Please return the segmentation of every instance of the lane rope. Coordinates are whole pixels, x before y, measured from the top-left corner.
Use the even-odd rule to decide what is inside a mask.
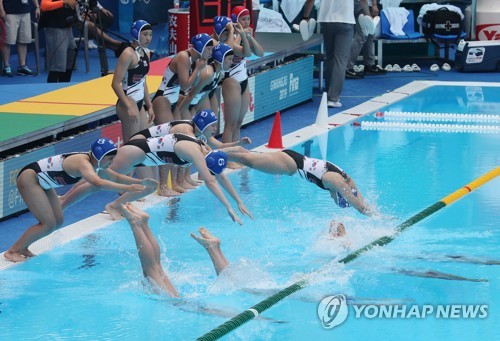
[[[396,227],[395,232],[392,236],[384,236],[361,248],[351,253],[338,262],[346,264],[353,261],[365,252],[370,250],[377,246],[382,246],[388,244],[393,240],[402,232],[414,224],[436,212],[442,208],[451,204],[486,183],[500,175],[500,167],[497,167],[447,196],[416,214]],[[271,296],[241,313],[205,334],[198,338],[199,341],[206,341],[217,340],[225,335],[261,314],[268,309],[285,298],[307,286],[309,281],[303,279]],[[315,272],[317,273],[322,270],[321,269]]]

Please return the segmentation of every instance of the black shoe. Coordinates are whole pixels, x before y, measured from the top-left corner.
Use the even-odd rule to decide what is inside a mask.
[[[17,72],[18,75],[27,76],[34,76],[37,74],[34,72],[26,66],[19,66]]]
[[[13,74],[10,66],[7,66],[3,68],[2,75],[5,76],[9,77],[13,77]]]
[[[388,72],[377,65],[366,66],[365,64],[364,73],[367,75],[384,75]]]
[[[347,70],[346,71],[345,78],[348,79],[359,79],[363,78],[363,74],[355,72],[354,69],[349,69]]]

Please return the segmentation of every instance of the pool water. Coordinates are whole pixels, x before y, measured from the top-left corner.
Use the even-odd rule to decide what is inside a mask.
[[[226,211],[205,187],[194,190],[177,199],[149,209],[151,229],[160,242],[163,264],[183,299],[174,299],[150,293],[151,289],[143,279],[133,237],[127,222],[118,222],[85,237],[60,246],[25,263],[0,273],[0,334],[3,339],[162,339],[183,340],[194,339],[283,288],[307,276],[310,285],[286,299],[228,335],[226,339],[288,340],[348,338],[353,339],[494,339],[497,335],[500,282],[500,266],[481,264],[488,260],[500,261],[499,242],[500,180],[496,179],[411,227],[388,245],[367,252],[351,263],[343,266],[334,261],[382,236],[390,234],[403,221],[500,164],[500,135],[393,131],[367,131],[349,124],[295,147],[297,151],[319,158],[324,154],[353,178],[363,194],[385,217],[364,217],[351,208],[343,209],[336,207],[328,194],[296,176],[273,176],[246,169],[228,175],[255,218],[254,222],[245,216],[243,227],[231,222]],[[488,304],[488,317],[484,319],[416,319],[356,318],[352,306],[346,322],[330,330],[323,328],[316,312],[322,297],[336,294],[346,295],[351,304]],[[479,112],[478,95],[468,97],[464,87],[434,87],[389,106],[385,110],[441,112]],[[188,236],[200,226],[205,226],[222,241],[222,249],[232,265],[217,279],[207,252]],[[331,240],[326,237],[331,219],[345,222],[349,240]],[[488,282],[461,281],[411,276],[402,273],[422,273],[435,271]],[[496,93],[482,86],[482,101],[494,106]],[[447,98],[451,105],[437,105],[437,99]],[[377,120],[373,115],[361,120]]]

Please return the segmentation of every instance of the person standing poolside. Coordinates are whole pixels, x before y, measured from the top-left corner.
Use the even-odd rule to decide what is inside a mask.
[[[62,207],[54,188],[76,183],[83,177],[90,185],[96,188],[119,192],[128,191],[133,192],[142,191],[144,187],[139,180],[118,174],[110,170],[106,169],[112,161],[116,154],[117,147],[112,141],[103,138],[94,142],[91,146],[91,152],[68,153],[54,156],[31,163],[20,171],[17,178],[17,186],[22,197],[28,208],[39,222],[32,226],[5,252],[4,257],[8,260],[15,262],[21,262],[34,255],[28,248],[34,242],[56,230],[63,224],[63,216]],[[100,178],[95,170],[100,170],[100,174],[105,174],[111,181]]]
[[[152,281],[153,284],[172,297],[181,297],[169,279],[161,264],[159,245],[149,226],[149,215],[145,212],[130,203],[127,203],[121,206],[121,213],[127,220],[132,230],[136,244],[144,277]],[[230,264],[229,263],[220,249],[220,241],[215,237],[204,227],[200,227],[198,230],[201,236],[191,233],[192,238],[206,249],[214,265],[217,275]]]
[[[39,24],[40,29],[45,28],[46,51],[46,63],[48,72],[47,79],[47,83],[66,82],[70,82],[73,70],[73,65],[76,55],[76,46],[72,30],[72,26],[76,20],[76,7],[79,3],[75,0],[41,0],[41,14]]]
[[[191,46],[187,50],[181,51],[170,61],[164,73],[162,81],[152,101],[156,112],[158,114],[155,120],[155,124],[161,124],[180,119],[191,119],[190,115],[182,117],[179,110],[173,110],[173,106],[178,102],[180,93],[187,93],[195,83],[207,64],[208,59],[211,57],[214,44],[213,38],[206,34],[198,34],[191,38]]]
[[[218,112],[219,104],[215,94],[216,89],[223,82],[225,74],[230,68],[233,63],[234,53],[231,47],[223,43],[219,43],[214,47],[211,60],[200,74],[199,77],[193,86],[184,96],[180,96],[181,99],[177,105],[177,109],[181,112],[181,116],[191,118],[199,111],[203,109],[211,109],[215,112]]]
[[[245,57],[250,57],[253,53],[260,57],[264,56],[264,51],[258,42],[253,37],[250,25],[250,18],[249,11],[242,6],[236,6],[232,12],[231,19],[226,17],[214,17],[214,36],[220,41],[230,46],[234,52],[233,64],[230,70],[226,74],[222,87],[222,95],[224,99],[224,130],[222,136],[223,143],[239,141],[241,126],[245,115],[248,110],[250,102],[250,90],[248,87],[248,75]],[[229,166],[232,168],[237,166]]]
[[[353,38],[355,21],[354,14],[354,0],[322,0],[319,7],[317,20],[321,25],[321,29],[323,34],[325,47],[326,60],[325,79],[328,96],[327,107],[341,107],[340,96],[345,80],[346,68],[349,58],[350,50]],[[304,18],[308,18],[314,5],[314,0],[307,0],[304,12]],[[367,0],[360,0],[363,4],[367,4]]]
[[[375,214],[363,197],[351,177],[339,167],[330,162],[308,157],[292,150],[284,150],[276,152],[262,153],[256,153],[250,152],[240,147],[239,151],[228,151],[228,159],[265,173],[272,174],[280,174],[293,175],[297,173],[304,179],[313,183],[323,190],[328,190],[332,198],[338,206],[343,208],[351,206],[357,209],[360,213],[370,216]]]
[[[118,98],[116,109],[117,115],[122,124],[122,134],[126,143],[133,134],[145,128],[149,122],[154,121],[154,113],[146,81],[146,76],[149,71],[150,63],[150,52],[148,48],[152,38],[152,28],[150,24],[143,20],[137,20],[132,24],[130,32],[133,39],[132,44],[123,50],[118,60],[112,81],[112,87]]]
[[[350,56],[347,65],[346,78],[355,79],[361,78],[365,75],[383,75],[387,72],[375,63],[375,38],[374,34],[370,34],[366,35],[363,31],[360,22],[360,15],[370,16],[374,18],[379,15],[379,11],[377,3],[377,0],[369,0],[367,4],[357,0],[355,2],[355,15],[356,21],[354,35],[350,51]],[[357,58],[362,50],[363,57],[364,71],[362,72],[357,72],[353,69],[357,62]]]
[[[34,76],[37,74],[26,66],[27,44],[32,42],[30,6],[27,0],[2,0],[0,3],[0,20],[5,21],[5,43],[2,49],[3,57],[3,75],[9,77],[13,77],[13,73],[10,64],[11,45],[17,45],[18,63],[17,74],[24,76]],[[32,0],[35,7],[35,18],[37,22],[40,17],[40,9],[38,0]]]
[[[178,103],[180,93],[188,92],[200,76],[201,71],[204,70],[208,60],[211,56],[214,42],[210,36],[206,34],[199,34],[192,37],[191,42],[191,46],[186,50],[179,52],[170,62],[166,68],[161,83],[152,100],[153,105],[157,114],[154,123],[157,125],[165,124],[174,120],[187,119],[191,119],[191,115],[187,111],[182,115]],[[166,182],[168,178],[168,173],[172,174],[172,187],[174,188],[169,189],[164,185],[160,187],[160,194],[170,196],[179,194],[196,187],[198,184],[189,177],[190,169],[186,168],[181,171],[177,166],[171,164],[160,167],[160,181]],[[164,174],[164,178],[162,181],[162,174]]]

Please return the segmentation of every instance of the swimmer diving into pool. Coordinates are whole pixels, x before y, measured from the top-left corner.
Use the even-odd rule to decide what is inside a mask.
[[[308,157],[292,150],[285,149],[277,152],[263,153],[257,153],[251,152],[243,148],[238,148],[238,150],[228,152],[228,159],[265,173],[279,175],[284,174],[292,176],[296,173],[308,181],[313,183],[323,190],[328,190],[335,203],[340,207],[347,207],[351,206],[355,208],[364,215],[371,216],[376,214],[363,197],[351,177],[339,167],[330,162]]]
[[[128,221],[132,230],[136,244],[144,276],[148,279],[160,289],[164,291],[169,295],[173,297],[181,297],[173,285],[162,267],[160,259],[160,250],[159,245],[149,226],[149,216],[147,213],[130,203],[121,206],[121,213]],[[199,227],[200,236],[191,233],[192,237],[206,249],[214,265],[217,275],[225,268],[229,265],[229,263],[220,249],[220,241],[215,237],[204,227]]]
[[[465,281],[476,282],[488,282],[488,280],[480,278],[481,279],[470,278],[451,274],[433,270],[421,271],[398,268],[393,267],[389,270],[398,274],[417,277],[431,278],[449,280]],[[349,249],[351,245],[343,223],[332,220],[331,222],[329,230],[326,238],[338,241],[343,246]],[[453,256],[461,260],[466,258],[462,256]],[[482,264],[486,264],[490,265],[495,263],[488,262],[490,263],[480,263]]]

